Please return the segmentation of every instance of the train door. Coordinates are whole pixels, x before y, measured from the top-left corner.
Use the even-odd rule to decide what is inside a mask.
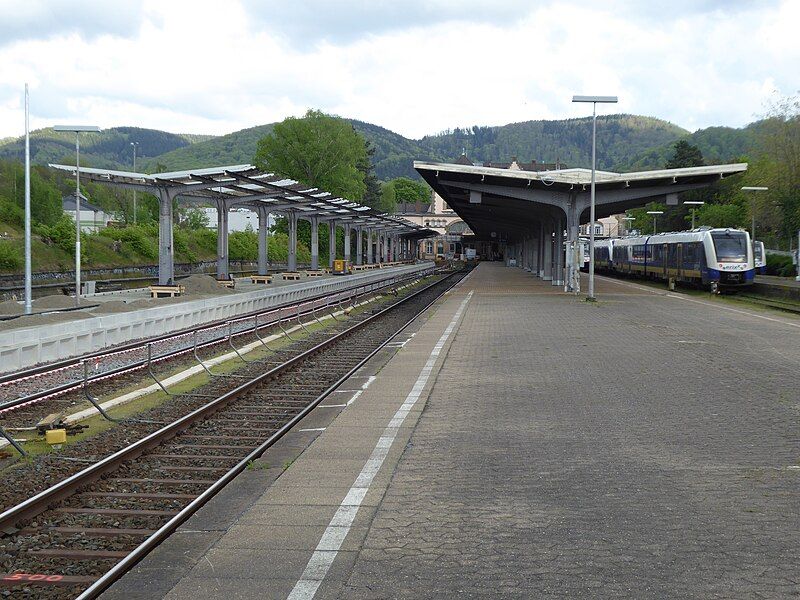
[[[678,242],[677,247],[677,257],[676,264],[677,274],[677,278],[682,279],[683,273],[683,244]]]
[[[667,271],[668,273],[669,252],[669,248],[668,244],[662,244],[662,279],[668,279]]]

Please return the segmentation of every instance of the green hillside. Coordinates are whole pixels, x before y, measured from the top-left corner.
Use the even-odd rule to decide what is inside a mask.
[[[591,143],[592,121],[589,117],[576,119],[527,121],[498,127],[472,127],[423,138],[419,143],[434,153],[451,159],[460,155],[464,148],[471,160],[488,161],[509,161],[513,156],[523,161],[534,160],[553,163],[559,161],[570,166],[589,166],[591,159]],[[687,134],[686,130],[663,120],[633,115],[612,115],[598,117],[597,138],[597,168],[612,170],[630,157],[653,147],[670,143]]]
[[[208,140],[211,136],[191,134],[175,134],[157,130],[132,127],[115,127],[96,133],[82,133],[80,139],[82,164],[99,168],[132,169],[132,151],[131,142],[138,142],[137,153],[137,167],[141,167],[152,157]],[[75,134],[68,132],[57,132],[50,128],[31,131],[31,160],[33,164],[45,164],[53,162],[75,163]],[[0,142],[0,159],[24,160],[24,137],[19,138],[6,138]]]
[[[727,127],[710,127],[679,137],[700,149],[706,162],[710,164],[729,162],[744,157],[753,156],[758,148],[758,137],[765,121],[758,121],[739,129]],[[639,154],[632,155],[628,161],[622,161],[619,166],[621,170],[632,171],[662,168],[673,152],[674,141],[659,146],[651,148]]]
[[[589,166],[591,147],[591,118],[528,121],[500,126],[479,126],[460,128],[413,140],[379,126],[356,120],[349,121],[374,147],[373,161],[377,178],[387,180],[402,176],[417,178],[412,166],[414,160],[453,161],[465,150],[473,161],[507,162],[514,156],[521,161],[560,162],[570,166]],[[127,127],[110,128],[97,134],[81,134],[82,164],[106,168],[131,169],[131,141],[138,141],[139,169],[148,172],[165,171],[247,163],[252,162],[258,140],[272,131],[273,123],[245,129],[222,136],[182,135],[155,130]],[[743,128],[713,127],[691,133],[667,121],[650,117],[623,114],[598,117],[598,168],[620,171],[662,168],[677,140],[684,139],[699,147],[708,162],[722,162],[753,153],[761,121]],[[43,129],[32,133],[32,160],[34,164],[74,161],[74,135]],[[0,159],[22,159],[24,146],[22,138],[0,139]]]

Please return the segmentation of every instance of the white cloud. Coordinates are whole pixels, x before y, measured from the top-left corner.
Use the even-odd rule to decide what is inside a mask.
[[[222,3],[209,1],[129,2],[113,15],[90,0],[83,1],[98,10],[91,20],[68,22],[59,28],[37,8],[20,12],[0,50],[0,137],[22,133],[22,83],[31,82],[32,126],[39,127],[62,121],[158,128],[176,132],[221,133],[278,120],[312,107],[371,122],[417,138],[449,127],[584,115],[587,108],[569,103],[573,93],[619,94],[621,104],[605,112],[628,112],[662,117],[690,129],[714,125],[742,126],[760,114],[772,88],[791,94],[798,88],[796,65],[800,63],[800,46],[791,27],[800,20],[800,3],[706,2],[673,3],[665,14],[651,7],[642,12],[632,0],[619,0],[603,6],[581,0],[565,0],[531,8],[528,2],[481,3],[441,0],[403,4],[375,2],[284,3],[279,10],[245,0]],[[4,15],[28,3],[0,0]],[[127,15],[130,28],[121,28],[119,15]],[[37,19],[45,19],[47,27],[36,28]]]

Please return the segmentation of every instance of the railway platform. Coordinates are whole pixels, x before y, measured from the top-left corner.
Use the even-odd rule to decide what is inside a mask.
[[[800,589],[796,566],[800,558],[800,460],[796,374],[800,359],[800,320],[708,302],[697,298],[598,277],[596,303],[587,303],[518,269],[484,263],[377,355],[176,533],[104,594],[102,598],[235,599],[244,598],[673,598],[793,597]]]
[[[307,277],[304,273],[298,281],[286,281],[277,277],[268,285],[250,283],[249,279],[237,281],[236,289],[221,288],[211,277],[203,275],[189,292],[179,297],[151,299],[146,288],[82,298],[82,309],[62,312],[51,306],[54,312],[24,316],[7,321],[0,321],[0,373],[24,369],[39,364],[67,358],[144,338],[158,336],[220,320],[235,318],[247,313],[265,310],[284,304],[300,302],[313,297],[371,284],[380,280],[422,272],[433,268],[433,262],[420,262],[384,268],[343,276]],[[55,296],[59,308],[69,307],[73,299]]]

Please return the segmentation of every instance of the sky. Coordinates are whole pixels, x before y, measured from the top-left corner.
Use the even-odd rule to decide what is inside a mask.
[[[0,0],[0,138],[24,134],[23,89],[29,83],[32,130],[59,123],[146,127],[178,133],[222,134],[303,114],[309,108],[373,123],[413,138],[459,127],[589,115],[587,105],[571,104],[573,94],[618,95],[618,106],[601,106],[599,113],[631,113],[663,118],[690,130],[719,125],[740,127],[763,116],[777,96],[795,95],[800,87],[800,44],[795,27],[800,21],[800,0],[607,0],[603,2],[576,0],[393,0]]]

